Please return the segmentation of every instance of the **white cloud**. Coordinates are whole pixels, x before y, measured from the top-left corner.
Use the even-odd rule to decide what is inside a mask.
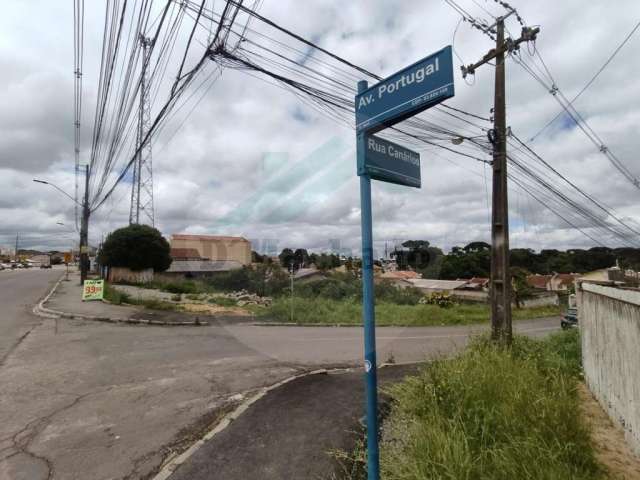
[[[154,182],[158,226],[166,235],[182,231],[243,234],[262,243],[276,239],[280,249],[286,246],[325,249],[338,243],[356,253],[359,246],[359,186],[355,173],[354,131],[321,115],[288,92],[239,71],[226,70],[182,124],[189,105],[170,121],[154,145]],[[18,230],[32,246],[66,247],[58,222],[73,225],[73,205],[52,189],[31,182],[32,177],[43,177],[73,193],[73,144],[72,9],[41,1],[7,5],[0,20],[0,68],[6,73],[0,81],[0,214],[0,244],[9,243]],[[288,2],[264,1],[260,13],[354,62],[384,76],[450,43],[459,16],[443,2],[340,1]],[[490,167],[436,148],[422,151],[423,188],[419,190],[374,183],[374,234],[379,252],[387,241],[420,237],[444,248],[489,238],[487,190],[491,188]],[[614,9],[607,2],[547,1],[514,3],[528,23],[542,26],[537,45],[561,89],[569,97],[577,93],[631,29],[640,11],[633,0],[618,3]],[[631,59],[640,37],[634,37],[576,104],[589,123],[633,173],[640,176],[634,146],[640,134],[640,91],[635,85],[640,65]],[[621,215],[640,221],[637,208],[640,192],[626,181],[578,130],[550,128],[533,143],[534,148],[559,171]],[[514,188],[511,192],[511,246],[560,248],[588,246],[594,243]],[[508,122],[523,141],[542,127],[560,109],[551,96],[514,62],[507,60]],[[83,156],[88,156],[98,73],[103,7],[96,2],[87,2],[84,83]],[[493,98],[493,67],[486,65],[479,69],[474,86],[466,85],[456,71],[456,96],[449,104],[488,117]],[[128,183],[124,183],[94,216],[91,228],[91,242],[128,221]],[[464,22],[457,31],[454,48],[467,64],[478,59],[492,46],[490,40]],[[464,8],[479,16],[488,16],[472,1],[463,1]],[[500,11],[494,2],[480,0],[480,4],[494,13]],[[519,25],[510,20],[509,28],[517,36]],[[165,144],[181,123],[183,127]],[[303,168],[312,161],[314,171]],[[312,159],[319,150],[324,157]],[[259,29],[255,19],[249,27]],[[342,146],[329,149],[333,141]]]

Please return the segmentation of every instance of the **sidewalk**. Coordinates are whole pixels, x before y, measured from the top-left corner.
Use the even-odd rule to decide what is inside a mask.
[[[57,315],[68,318],[77,318],[118,323],[147,324],[169,326],[197,326],[210,324],[205,315],[192,315],[181,312],[148,310],[137,306],[131,306],[115,305],[99,301],[82,301],[82,290],[79,279],[79,273],[70,273],[68,281],[64,280],[60,281],[51,296],[40,306],[36,307],[35,311],[46,316]]]
[[[80,278],[77,272],[70,273],[68,281],[63,280],[59,283],[52,296],[43,305],[44,308],[72,315],[112,318],[129,318],[140,312],[140,308],[115,305],[108,304],[100,301],[82,301],[82,288],[80,285]]]
[[[169,476],[169,480],[202,480],[214,478],[234,480],[327,479],[340,471],[340,465],[330,452],[337,450],[351,452],[361,434],[361,419],[364,415],[364,386],[362,370],[352,372],[310,375],[291,382],[271,392],[254,404],[224,430],[205,443]],[[381,386],[398,381],[420,368],[414,365],[384,367],[379,370],[379,382]]]

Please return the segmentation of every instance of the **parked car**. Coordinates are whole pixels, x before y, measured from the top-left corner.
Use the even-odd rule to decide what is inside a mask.
[[[578,326],[578,321],[577,308],[568,308],[566,312],[563,316],[561,320],[561,325],[562,329],[574,328]]]
[[[44,263],[40,265],[40,268],[43,269],[50,269],[52,268],[51,264],[44,264]]]

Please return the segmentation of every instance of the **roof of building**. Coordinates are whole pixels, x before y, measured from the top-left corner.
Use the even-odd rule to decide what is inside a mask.
[[[381,277],[379,278],[393,280],[397,279],[404,280],[412,279],[416,279],[420,278],[420,274],[416,272],[412,271],[388,271],[379,276]]]
[[[451,290],[464,287],[468,280],[450,280],[428,279],[407,279],[412,285],[418,288],[424,289],[439,290]]]
[[[217,241],[232,241],[243,242],[250,243],[247,239],[243,237],[228,236],[214,235],[203,235],[181,234],[172,234],[171,237],[172,240],[194,240]]]
[[[177,273],[200,272],[223,272],[242,268],[242,263],[234,260],[221,260],[217,261],[201,260],[189,260],[185,261],[174,261],[165,273]]]
[[[295,272],[294,277],[296,279],[306,278],[317,274],[321,276],[325,276],[326,275],[322,272],[316,269],[308,268],[300,268]]]
[[[556,273],[553,277],[554,280],[559,280],[560,285],[570,285],[574,283],[575,279],[580,277],[580,275],[579,274],[571,273]]]
[[[201,257],[197,249],[193,248],[171,248],[170,256],[174,259],[200,259]]]
[[[547,275],[533,274],[535,275],[530,275],[526,277],[527,284],[535,288],[543,289],[547,289],[547,284],[552,277],[551,275]]]

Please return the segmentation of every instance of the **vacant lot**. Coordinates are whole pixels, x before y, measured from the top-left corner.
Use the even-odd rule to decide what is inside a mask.
[[[339,300],[294,297],[292,302],[291,298],[279,297],[270,308],[256,310],[256,313],[265,319],[282,322],[294,322],[302,324],[334,324],[357,325],[362,323],[361,305],[358,301],[349,299]],[[444,308],[434,305],[400,305],[388,302],[381,302],[376,305],[376,323],[381,326],[426,326],[465,325],[488,322],[490,313],[489,305],[462,304]],[[556,316],[560,316],[560,307],[553,306],[518,309],[513,308],[513,319],[520,320]]]

